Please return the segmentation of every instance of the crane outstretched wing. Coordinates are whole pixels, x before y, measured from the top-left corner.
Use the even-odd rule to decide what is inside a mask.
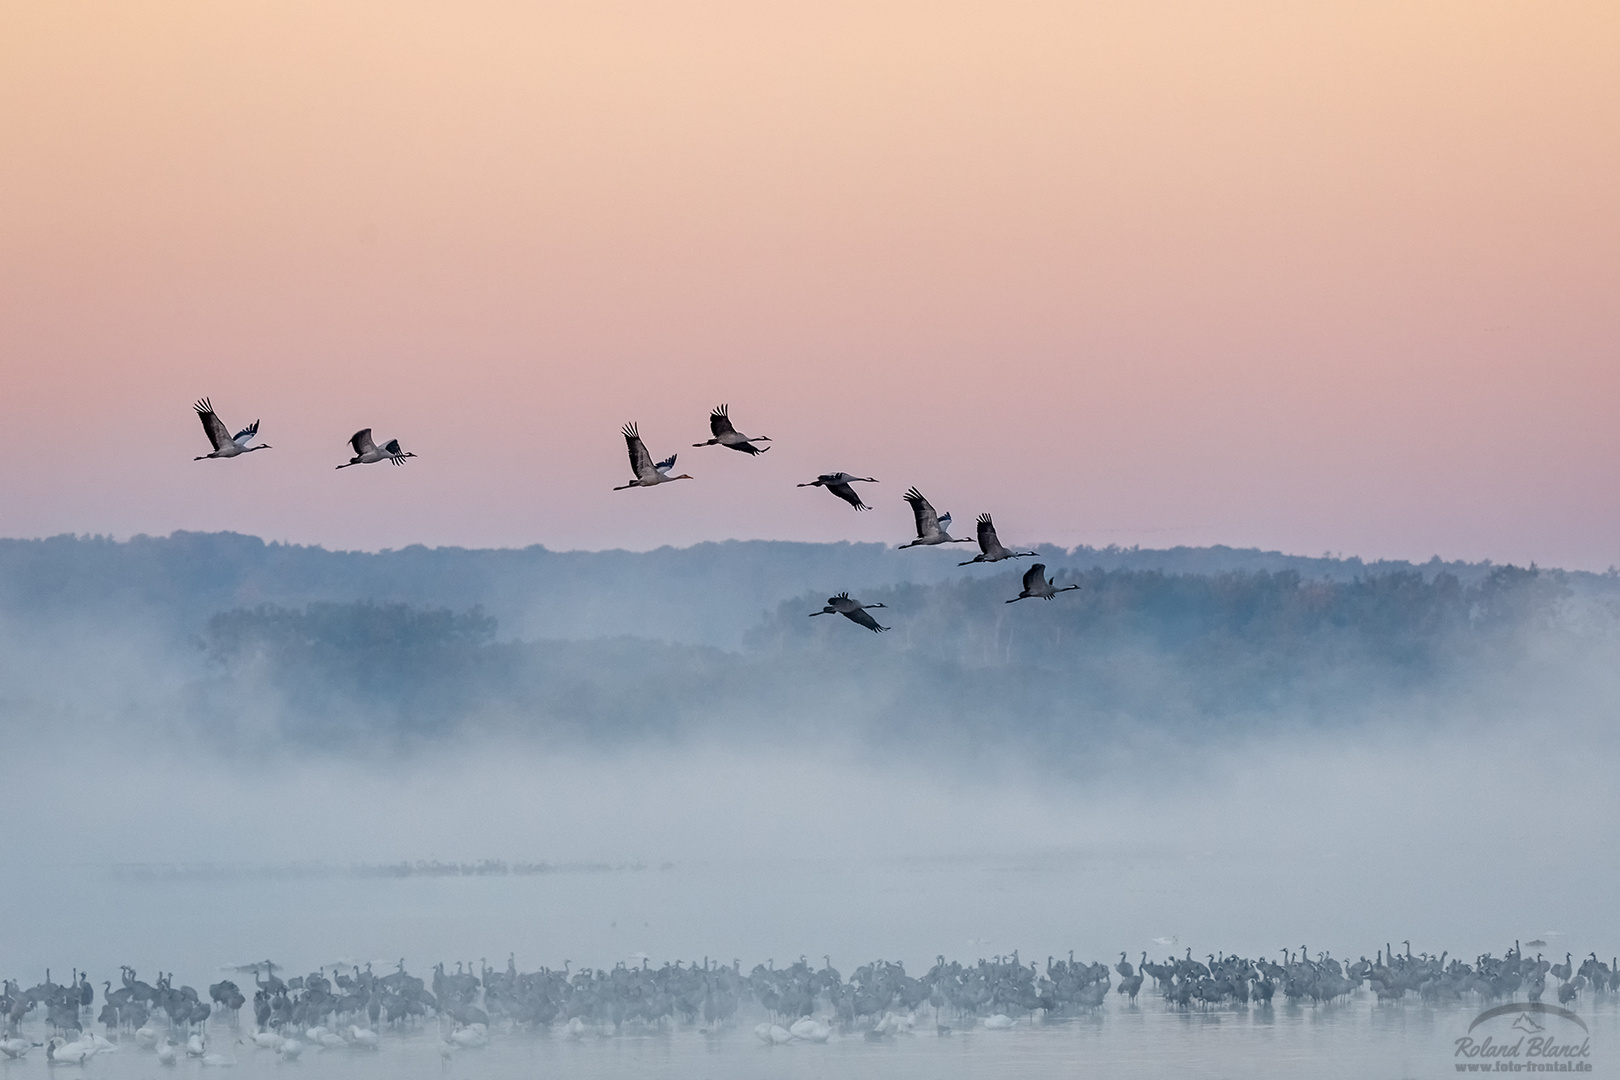
[[[845,612],[846,617],[859,624],[875,632],[883,632],[889,629],[878,624],[871,614],[862,609]]]
[[[858,493],[847,483],[838,482],[825,484],[826,490],[848,503],[857,511],[865,511],[871,508],[862,501]]]
[[[208,397],[195,402],[194,406],[204,430],[214,450],[219,450],[232,440],[227,428],[214,412]]]
[[[677,455],[673,455],[655,464],[654,467],[659,473],[668,473],[674,466]]]
[[[366,428],[355,433],[349,441],[357,457],[377,450],[372,438],[372,429]]]
[[[231,440],[237,444],[245,447],[257,434],[260,422],[256,419],[253,423],[239,432]]]
[[[729,433],[734,433],[735,429],[729,420],[727,404],[721,404],[711,412],[710,425],[712,435],[717,439]]]
[[[640,437],[636,423],[625,424],[622,432],[626,441],[629,458],[633,473],[638,480],[656,471],[654,464]]]
[[[984,554],[991,554],[1000,544],[990,514],[984,513],[977,518],[977,537],[979,546]]]
[[[913,510],[919,539],[937,534],[940,530],[939,518],[931,504],[916,488],[912,487],[905,493],[904,498],[911,506]]]
[[[1023,589],[1027,591],[1034,587],[1044,584],[1045,563],[1035,563],[1024,573],[1022,581]]]

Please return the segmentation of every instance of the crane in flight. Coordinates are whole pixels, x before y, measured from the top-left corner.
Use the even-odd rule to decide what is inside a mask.
[[[635,487],[651,487],[676,480],[694,478],[687,474],[669,475],[677,459],[675,454],[655,464],[641,439],[635,423],[627,423],[622,430],[635,479],[629,484],[618,486],[612,490],[624,490]]]
[[[875,632],[884,632],[891,628],[880,626],[868,612],[871,609],[887,607],[884,603],[863,604],[857,600],[851,598],[847,592],[843,592],[829,598],[826,606],[819,612],[810,613],[810,617],[826,614],[841,614],[852,621]]]
[[[214,411],[208,397],[195,402],[193,407],[214,450],[210,453],[193,458],[197,460],[230,458],[258,450],[272,448],[267,444],[249,445],[258,434],[259,424],[257,420],[233,436]]]
[[[381,449],[377,447],[372,436],[372,429],[366,428],[355,433],[349,440],[355,455],[345,464],[335,467],[339,469],[355,465],[368,464],[384,461],[389,461],[396,466],[403,465],[406,458],[418,456],[411,452],[402,451],[398,439],[389,440]]]
[[[865,511],[870,509],[850,485],[854,482],[877,482],[875,478],[864,478],[841,472],[820,475],[813,482],[797,484],[798,487],[815,486],[823,487],[832,494],[848,503],[857,511]]]
[[[710,426],[713,437],[705,442],[693,444],[694,447],[720,445],[752,455],[757,455],[767,451],[770,447],[760,447],[752,444],[773,441],[767,436],[759,436],[749,437],[735,430],[729,418],[727,404],[721,404],[712,411],[710,417]]]
[[[911,506],[915,518],[917,538],[909,543],[900,545],[901,549],[918,546],[928,546],[964,542],[974,542],[969,538],[952,538],[948,531],[951,520],[951,514],[937,514],[931,504],[916,488],[912,486],[903,497]]]
[[[1004,560],[1037,555],[1036,552],[1020,552],[1009,550],[999,542],[990,514],[984,513],[977,517],[977,541],[982,552],[970,560],[958,564],[960,567],[977,563],[992,563]]]
[[[1037,563],[1032,565],[1023,577],[1023,588],[1018,596],[1004,602],[1009,604],[1025,598],[1039,597],[1049,601],[1059,592],[1081,589],[1080,584],[1074,584],[1060,588],[1055,587],[1055,579],[1045,579],[1046,566],[1042,563]]]

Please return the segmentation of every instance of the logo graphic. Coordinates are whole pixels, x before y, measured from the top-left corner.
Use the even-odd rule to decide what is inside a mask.
[[[1454,1066],[1457,1072],[1534,1072],[1591,1073],[1593,1068],[1588,1027],[1576,1013],[1564,1007],[1535,1001],[1510,1003],[1488,1009],[1475,1016],[1464,1035],[1454,1040]]]

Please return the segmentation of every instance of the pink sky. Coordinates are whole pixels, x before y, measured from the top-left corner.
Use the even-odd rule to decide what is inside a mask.
[[[962,521],[990,509],[1008,542],[1256,545],[1307,554],[1467,558],[1601,568],[1620,561],[1620,16],[1615,4],[697,4],[604,5],[213,0],[72,5],[23,0],[0,15],[0,536],[233,529],[272,538],[358,548],[435,544],[642,548],[732,537],[905,541],[911,527],[900,493],[913,482]],[[205,394],[233,426],[260,416],[272,450],[232,462],[192,462],[207,447],[188,406]],[[627,420],[698,479],[658,490],[610,492],[629,476],[618,429]],[[722,400],[743,430],[778,440],[764,458],[691,447]],[[362,425],[421,454],[405,468],[333,469]],[[793,483],[836,468],[879,476],[868,516]]]

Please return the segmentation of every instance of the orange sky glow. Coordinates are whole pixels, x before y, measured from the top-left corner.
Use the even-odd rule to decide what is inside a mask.
[[[416,544],[643,548],[731,537],[902,542],[911,532],[901,493],[914,482],[961,523],[989,509],[1008,543],[1228,544],[1370,557],[1491,559],[1604,569],[1620,557],[1620,6],[1599,3],[621,4],[293,0],[67,4],[21,0],[0,15],[0,535],[232,529],[275,539],[368,549]],[[270,452],[208,463],[190,402],[206,394],[233,427],[261,416]],[[627,420],[698,479],[651,491],[609,491],[630,477],[617,429]],[[363,425],[421,455],[404,468],[334,469]],[[692,446],[722,400],[742,430],[776,440],[763,458]],[[838,468],[879,477],[867,516],[795,483]]]

